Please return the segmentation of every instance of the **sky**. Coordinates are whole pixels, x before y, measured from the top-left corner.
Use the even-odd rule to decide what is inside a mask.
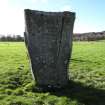
[[[76,14],[76,18],[74,26],[74,28],[73,32],[76,33],[94,32],[105,31],[105,0],[0,0],[0,34],[6,34],[4,35],[11,34],[18,34],[23,36],[23,33],[25,29],[24,14],[24,9],[29,9],[45,11],[57,11],[55,12],[64,11],[68,11],[75,12]]]

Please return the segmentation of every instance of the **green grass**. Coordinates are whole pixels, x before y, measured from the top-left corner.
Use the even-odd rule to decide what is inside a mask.
[[[47,92],[40,92],[36,91],[35,87],[35,83],[33,80],[31,75],[27,53],[24,43],[20,42],[0,42],[0,105],[105,105],[105,41],[95,41],[91,42],[74,42],[73,44],[73,48],[70,66],[69,67],[69,72],[70,80],[68,86],[60,90],[60,89],[55,91]]]
[[[75,42],[74,45],[73,50],[71,63],[70,68],[71,70],[70,71],[72,79],[76,81],[80,81],[81,83],[85,83],[85,85],[92,85],[94,87],[102,89],[105,89],[105,41],[101,41],[99,42]]]

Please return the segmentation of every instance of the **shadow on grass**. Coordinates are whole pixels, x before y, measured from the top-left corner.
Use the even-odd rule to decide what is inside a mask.
[[[63,89],[53,92],[50,93],[58,96],[66,96],[71,99],[74,99],[79,100],[77,101],[86,105],[105,105],[105,90],[98,89],[90,87],[87,87],[80,83],[75,82],[71,81],[69,81],[69,85],[67,86]]]
[[[85,59],[87,60],[75,59],[71,59],[71,61],[80,63],[84,63],[91,64],[89,63],[94,64],[94,63],[97,64],[101,65],[101,63],[97,61],[93,61],[89,60]]]
[[[105,90],[98,89],[91,87],[84,86],[83,84],[72,81],[69,81],[69,83],[66,87],[65,85],[65,88],[59,89],[51,89],[50,91],[48,90],[43,92],[50,92],[50,94],[58,96],[65,96],[71,99],[77,100],[78,102],[83,104],[84,105],[105,105]]]

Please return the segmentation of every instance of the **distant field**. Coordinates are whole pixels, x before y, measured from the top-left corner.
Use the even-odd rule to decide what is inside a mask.
[[[95,41],[91,42],[74,42],[73,44],[73,48],[71,62],[69,67],[69,71],[70,81],[68,86],[67,86],[63,89],[50,92],[36,92],[35,85],[30,72],[29,63],[25,46],[23,42],[0,42],[0,105],[105,105],[105,41]]]

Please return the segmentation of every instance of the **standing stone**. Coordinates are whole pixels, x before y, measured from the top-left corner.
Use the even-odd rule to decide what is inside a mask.
[[[75,14],[71,12],[66,11],[64,12],[47,12],[32,10],[26,9],[25,12],[25,35],[24,33],[26,46],[27,47],[30,58],[32,73],[35,79],[37,84],[43,86],[63,86],[67,84],[69,79],[68,76],[68,66],[71,54],[72,48],[72,42],[73,26],[75,18]]]

